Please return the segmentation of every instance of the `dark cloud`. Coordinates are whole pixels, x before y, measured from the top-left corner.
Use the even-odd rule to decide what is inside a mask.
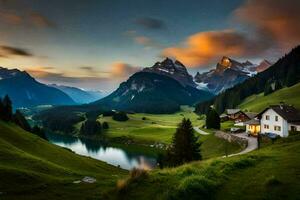
[[[146,17],[142,18],[136,19],[135,23],[145,28],[154,30],[158,30],[165,29],[166,27],[166,25],[164,21],[159,19],[148,17]]]
[[[237,19],[243,23],[246,23],[252,27],[256,30],[256,34],[262,37],[266,37],[266,36],[280,46],[281,46],[284,51],[300,43],[300,11],[300,1],[298,0],[249,0],[242,6],[235,11],[235,15]]]
[[[9,46],[2,45],[1,47],[0,45],[0,56],[3,57],[18,56],[22,56],[29,57],[33,56],[28,50],[21,48]]]

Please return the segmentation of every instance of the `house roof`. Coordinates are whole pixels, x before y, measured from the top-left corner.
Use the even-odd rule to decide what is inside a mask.
[[[224,113],[220,115],[220,118],[228,117],[226,113],[225,115]]]
[[[251,119],[251,120],[244,122],[244,124],[253,125],[260,125],[260,121],[256,119]]]
[[[275,111],[276,113],[289,122],[299,122],[300,120],[300,113],[297,109],[292,106],[284,104],[279,104],[281,105],[272,105],[267,108],[261,112],[258,116],[260,119],[262,115],[262,114],[266,112],[267,110],[271,109]]]
[[[235,114],[241,111],[240,109],[226,109],[226,113],[229,114]]]
[[[255,118],[258,114],[259,113],[249,112],[244,113],[251,119]]]

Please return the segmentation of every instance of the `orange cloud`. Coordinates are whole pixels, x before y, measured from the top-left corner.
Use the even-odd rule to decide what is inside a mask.
[[[111,73],[112,77],[119,77],[124,78],[122,77],[127,77],[132,74],[140,70],[141,69],[140,67],[136,67],[128,64],[126,63],[120,62],[116,62],[112,64],[111,69]]]
[[[244,35],[233,30],[223,30],[221,31],[215,31],[203,32],[197,33],[188,37],[181,46],[177,47],[173,47],[167,48],[163,50],[162,55],[175,58],[179,60],[185,64],[191,67],[197,67],[206,65],[217,60],[224,55],[237,56],[253,55],[261,52],[267,47],[262,43],[260,44],[256,41],[248,38]]]
[[[12,12],[1,11],[0,14],[0,19],[6,23],[13,24],[13,25],[17,25],[21,24],[23,20],[22,17]]]
[[[258,32],[272,38],[280,45],[286,46],[286,48],[290,48],[296,45],[300,42],[300,11],[300,1],[298,0],[248,0],[242,7],[238,8],[235,12],[236,18],[243,22],[245,22],[256,28]]]

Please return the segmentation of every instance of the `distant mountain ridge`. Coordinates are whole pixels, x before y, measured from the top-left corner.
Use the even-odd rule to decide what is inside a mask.
[[[94,101],[98,100],[104,97],[104,94],[99,91],[94,91],[84,90],[79,88],[68,86],[63,85],[51,84],[50,86],[58,89],[62,91],[72,98],[76,103],[81,104],[90,103]]]
[[[186,68],[181,62],[177,60],[174,63],[172,59],[167,58],[161,62],[156,62],[152,67],[144,68],[143,71],[146,72],[150,72],[159,74],[167,76],[172,78],[176,80],[182,84],[183,86],[187,86],[195,87],[197,86],[195,82],[193,81],[193,77],[189,74]]]
[[[243,62],[239,62],[235,60],[228,57],[224,56],[217,64],[215,69],[210,70],[209,72],[205,72],[201,74],[199,72],[195,75],[194,80],[198,85],[198,88],[206,89],[212,93],[217,94],[242,82],[253,76],[259,72],[263,71],[269,67],[271,63],[265,60],[257,66],[249,61]]]
[[[57,89],[38,82],[25,71],[21,71],[17,69],[9,69],[0,67],[0,98],[7,94],[11,98],[14,103],[14,107],[30,107],[40,105],[70,105],[75,103],[68,95],[61,91]]]

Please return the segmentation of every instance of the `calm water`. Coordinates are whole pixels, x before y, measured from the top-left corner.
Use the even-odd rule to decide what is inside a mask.
[[[124,169],[131,170],[129,169],[136,168],[151,169],[155,167],[157,162],[155,157],[152,157],[137,153],[132,153],[120,148],[112,147],[102,144],[100,141],[81,139],[75,137],[63,135],[55,134],[47,134],[48,140],[52,143],[62,147],[65,147],[69,149],[80,155],[88,156],[102,161],[106,162],[115,166],[119,166]]]

